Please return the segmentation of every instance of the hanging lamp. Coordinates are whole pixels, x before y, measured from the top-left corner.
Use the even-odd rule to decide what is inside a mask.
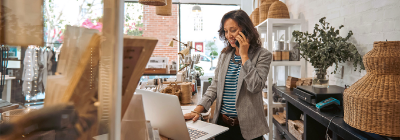
[[[139,4],[140,3],[144,5],[161,6],[163,6],[167,5],[167,0],[139,0]]]
[[[156,9],[156,14],[162,16],[171,16],[172,14],[172,0],[167,0],[167,5],[163,6],[157,6]]]
[[[193,5],[192,12],[201,12],[201,7],[199,5],[195,5],[194,7]]]

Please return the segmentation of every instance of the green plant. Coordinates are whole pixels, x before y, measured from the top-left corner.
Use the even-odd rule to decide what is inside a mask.
[[[196,66],[195,65],[195,70],[199,72],[201,77],[202,76],[204,75],[204,71],[202,67]]]
[[[216,45],[215,46],[215,42],[211,41],[208,41],[205,46],[205,49],[208,51],[210,51],[209,55],[213,61],[218,55],[217,49],[218,51],[218,49]]]
[[[214,78],[208,78],[208,82],[211,84],[213,79]]]
[[[312,35],[307,32],[303,33],[304,32],[294,31],[292,34],[295,38],[298,43],[299,43],[300,55],[312,64],[315,68],[319,68],[326,71],[328,67],[333,66],[331,65],[336,64],[335,68],[333,73],[336,73],[338,67],[338,63],[343,63],[347,61],[352,61],[356,72],[358,64],[360,64],[360,69],[358,71],[365,70],[364,64],[362,62],[362,56],[358,53],[357,49],[353,43],[347,42],[354,33],[350,30],[347,36],[344,38],[339,35],[339,30],[331,26],[325,21],[326,17],[324,17],[319,20],[320,25],[316,24],[315,25]],[[344,27],[342,24],[339,28],[340,29]]]

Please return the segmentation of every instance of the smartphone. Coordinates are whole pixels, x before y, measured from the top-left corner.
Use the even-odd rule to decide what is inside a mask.
[[[237,39],[235,43],[238,48],[240,47],[240,45],[238,41],[237,42]],[[242,32],[247,39],[247,35],[245,31],[243,30]],[[240,35],[240,34],[239,33],[239,35]]]

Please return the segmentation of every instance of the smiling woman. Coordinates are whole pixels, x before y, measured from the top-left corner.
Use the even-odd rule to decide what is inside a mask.
[[[214,116],[211,122],[224,126],[229,127],[228,131],[216,137],[216,140],[236,140],[251,139],[262,140],[262,135],[269,132],[268,126],[263,111],[263,103],[261,90],[268,76],[272,55],[268,50],[262,48],[258,33],[255,29],[248,15],[243,10],[235,10],[229,12],[224,15],[220,23],[219,36],[226,44],[219,57],[214,77],[210,85],[203,96],[201,101],[192,113],[185,114],[185,119],[193,119],[195,122],[199,117],[198,112],[204,112],[208,110],[215,100],[216,102],[216,107],[214,111]],[[239,46],[234,43],[239,42]]]
[[[236,47],[235,43],[236,39],[235,39],[239,34],[239,32],[246,32],[247,35],[248,43],[252,45],[250,45],[249,50],[254,50],[255,47],[259,47],[261,46],[261,42],[259,38],[259,35],[257,31],[254,27],[249,16],[244,11],[240,10],[236,11],[232,11],[225,14],[222,19],[221,22],[220,28],[218,32],[221,40],[224,40],[226,47],[220,52],[222,53],[231,51],[234,47]]]

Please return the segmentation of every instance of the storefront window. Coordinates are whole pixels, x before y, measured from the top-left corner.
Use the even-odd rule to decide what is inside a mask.
[[[98,101],[97,91],[99,69],[100,47],[100,36],[103,26],[102,22],[103,12],[103,0],[28,0],[1,0],[2,11],[1,15],[2,21],[2,31],[0,39],[1,44],[0,63],[1,67],[0,98],[1,123],[15,123],[19,126],[26,128],[24,124],[35,123],[35,128],[29,127],[33,130],[46,132],[41,136],[57,133],[68,132],[62,139],[90,139],[96,134],[86,133],[86,131],[97,132],[92,126],[97,123],[97,108],[94,104]],[[68,110],[73,110],[78,113],[71,114],[66,113],[61,119],[70,118],[59,123],[61,128],[54,128],[55,131],[42,130],[40,126],[49,125],[52,130],[52,124],[57,124],[57,115],[62,114],[57,111]],[[14,130],[10,135],[15,135],[19,139],[22,137],[29,139],[33,136],[26,131],[20,133],[18,130]],[[88,128],[83,128],[78,134],[69,132],[76,131],[70,126],[83,125],[79,124],[73,124],[80,121],[86,123]],[[44,110],[45,106],[47,110],[38,116],[26,116],[25,114],[31,111]],[[66,105],[73,102],[73,109],[69,108],[58,108],[58,110],[50,107],[61,105]],[[22,116],[30,123],[19,124],[14,119]],[[72,118],[72,115],[77,115],[77,118]],[[54,116],[48,115],[55,112]],[[46,122],[53,119],[54,122]],[[18,139],[12,137],[9,139]],[[59,139],[57,135],[55,139]]]
[[[178,63],[178,48],[179,44],[175,41],[172,48],[169,44],[173,38],[178,39],[179,23],[179,4],[172,4],[172,12],[171,16],[161,16],[156,14],[156,7],[154,6],[144,5],[137,2],[125,2],[125,12],[124,34],[136,36],[150,37],[154,37],[158,39],[158,42],[156,47],[152,54],[152,57],[167,57],[168,61],[165,65],[171,65],[173,61]],[[170,78],[170,75],[148,75],[146,74],[142,76],[141,81],[147,81],[148,79],[161,78]]]
[[[214,71],[218,61],[218,57],[220,53],[225,46],[224,42],[219,39],[218,31],[220,26],[220,21],[223,15],[228,12],[234,10],[240,9],[240,6],[230,5],[198,5],[202,8],[200,12],[193,12],[192,9],[195,5],[191,4],[180,4],[180,19],[181,17],[180,23],[181,27],[180,36],[182,42],[192,41],[194,47],[195,45],[198,51],[192,50],[191,54],[200,54],[203,58],[197,66],[202,67],[204,71],[204,76],[214,76]]]
[[[124,34],[136,36],[143,36],[144,25],[143,22],[143,7],[145,7],[141,4],[136,2],[128,2],[126,3],[125,4],[125,17],[124,30]]]

